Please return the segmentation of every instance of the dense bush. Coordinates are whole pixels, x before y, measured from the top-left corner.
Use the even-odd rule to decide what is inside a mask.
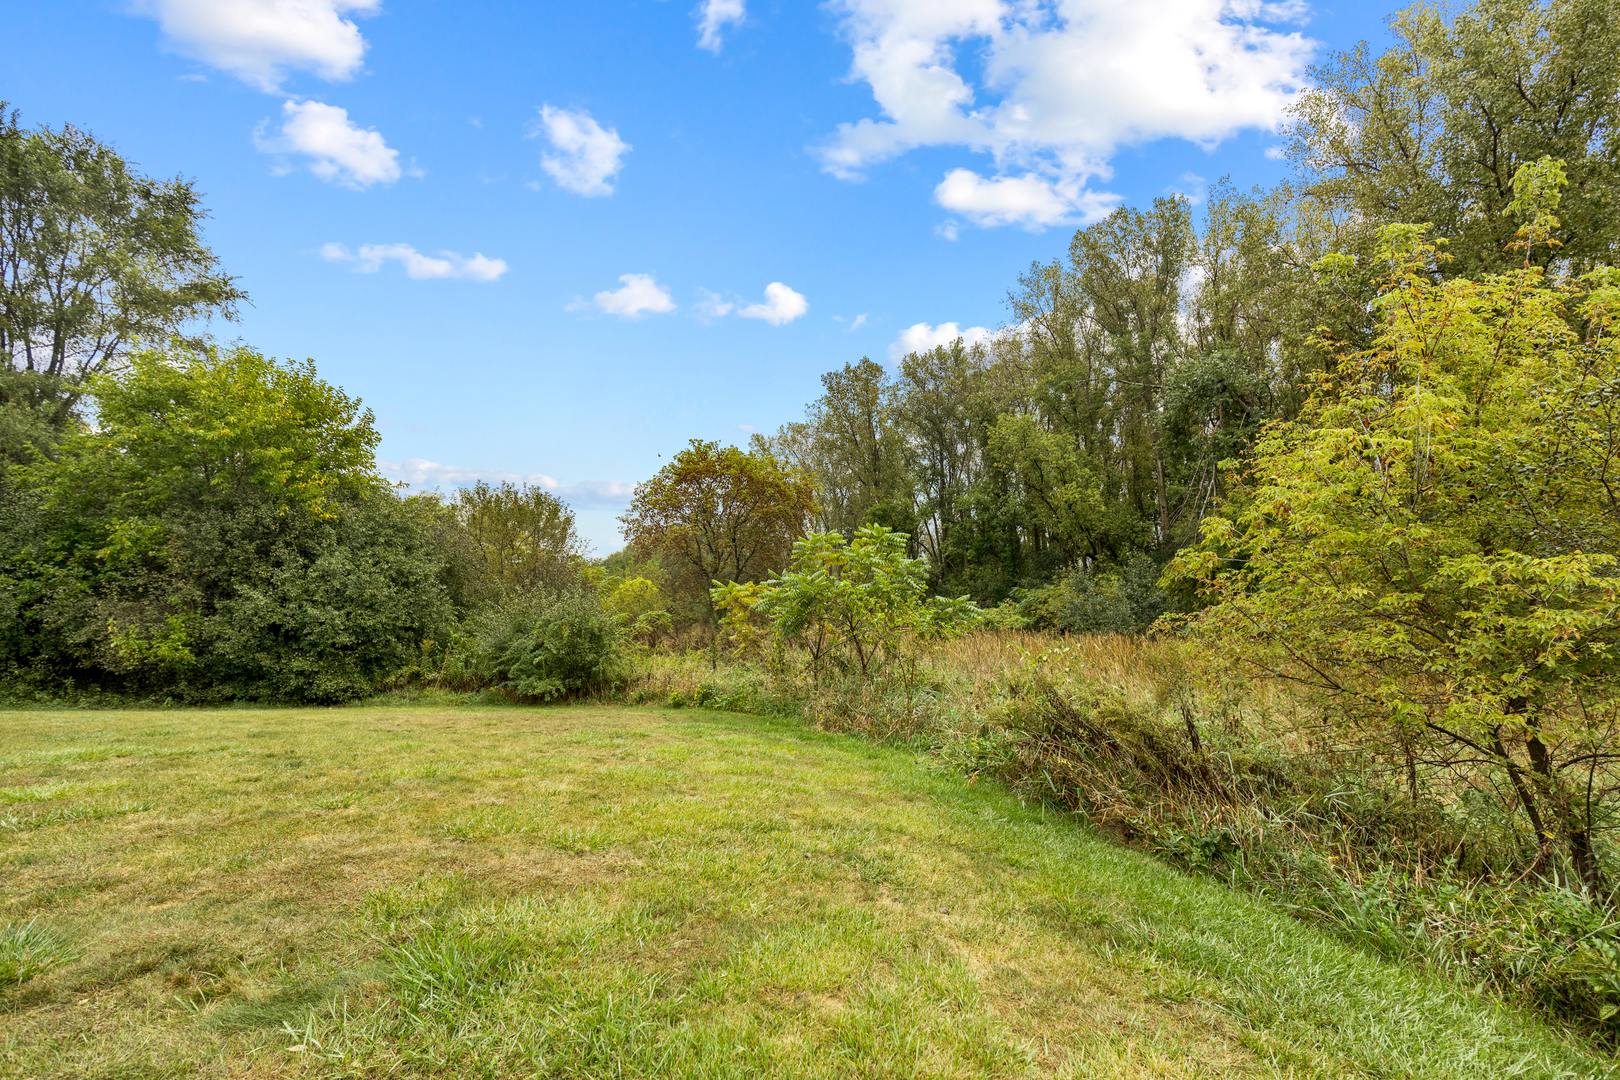
[[[441,684],[467,688],[492,687],[521,698],[545,700],[617,689],[628,674],[624,617],[606,607],[595,590],[580,583],[557,592],[533,591],[512,594],[469,619],[440,676]]]
[[[1083,633],[1141,633],[1169,608],[1168,598],[1157,584],[1163,568],[1149,556],[1138,553],[1118,566],[1081,568],[1073,571],[1054,586],[1042,591],[1031,606],[1037,610],[1037,623],[1051,628]]]
[[[200,702],[241,698],[333,702],[362,696],[420,657],[426,643],[447,638],[451,613],[434,535],[437,507],[421,500],[402,500],[371,471],[376,437],[369,412],[316,377],[312,365],[279,364],[250,350],[177,349],[139,356],[125,373],[94,381],[97,425],[69,433],[50,458],[16,471],[1,495],[7,506],[0,532],[0,672],[14,688],[49,694],[95,689]]]
[[[1355,758],[1336,757],[1270,740],[1262,731],[1205,724],[1206,746],[1195,752],[1183,724],[1094,681],[1056,683],[1044,670],[1054,658],[1047,656],[980,697],[985,707],[954,722],[939,708],[929,731],[937,754],[966,772],[996,776],[1030,797],[1082,814],[1097,826],[1186,868],[1256,891],[1385,955],[1437,966],[1491,986],[1612,1041],[1620,1038],[1620,937],[1610,897],[1530,875],[1536,845],[1514,843],[1515,819],[1493,799],[1412,802],[1402,788]]]

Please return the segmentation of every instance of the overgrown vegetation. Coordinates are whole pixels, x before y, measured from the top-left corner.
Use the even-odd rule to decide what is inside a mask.
[[[1192,871],[1252,891],[1375,951],[1432,968],[1471,986],[1482,984],[1612,1044],[1620,1034],[1620,941],[1610,892],[1586,887],[1577,874],[1538,867],[1545,850],[1511,789],[1495,789],[1459,772],[1425,774],[1420,799],[1411,799],[1404,763],[1376,744],[1345,738],[1341,724],[1286,687],[1246,679],[1202,650],[1177,640],[1103,635],[1062,637],[1017,631],[985,632],[933,647],[922,662],[877,679],[811,677],[806,653],[793,671],[764,663],[711,665],[701,653],[651,657],[627,691],[627,700],[801,717],[821,727],[908,747],[970,777],[994,777],[1025,797],[1076,814],[1108,834]]]

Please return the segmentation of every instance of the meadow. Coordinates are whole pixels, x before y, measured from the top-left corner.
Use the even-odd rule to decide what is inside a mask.
[[[452,491],[414,491],[383,476],[384,424],[353,390],[219,330],[249,298],[204,241],[208,209],[190,181],[149,176],[87,130],[0,118],[0,390],[0,711],[0,846],[0,1075],[20,1077],[517,1076],[1591,1077],[1620,1063],[1620,267],[1620,22],[1600,0],[1476,4],[1463,12],[1410,8],[1375,61],[1370,46],[1315,69],[1283,125],[1294,180],[1112,208],[1010,280],[1003,327],[876,360],[828,354],[819,395],[772,431],[700,425],[621,494],[623,549],[595,554],[558,486],[473,479]]]
[[[0,1075],[20,1077],[429,1076],[1585,1077],[1614,1074],[1613,1059],[1501,1001],[1345,944],[1250,897],[1103,840],[1080,821],[907,748],[814,730],[801,722],[720,712],[597,706],[102,711],[41,709],[0,713],[0,924]]]

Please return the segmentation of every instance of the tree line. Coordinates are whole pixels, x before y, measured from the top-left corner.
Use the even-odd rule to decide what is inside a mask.
[[[0,108],[0,543],[0,693],[27,701],[110,694],[123,699],[344,701],[433,672],[471,686],[510,686],[530,696],[555,697],[614,680],[621,637],[650,606],[632,587],[617,608],[585,578],[585,552],[567,506],[542,489],[480,483],[446,497],[405,493],[376,474],[374,417],[355,399],[320,379],[312,362],[281,362],[243,344],[222,346],[206,333],[208,320],[232,320],[246,295],[203,241],[206,210],[189,180],[149,178],[105,143],[76,128],[29,128]]]
[[[187,693],[343,697],[417,667],[498,683],[536,660],[495,644],[551,618],[518,597],[594,594],[604,620],[645,639],[719,623],[714,584],[762,581],[789,569],[798,538],[881,527],[904,536],[934,595],[971,597],[1000,625],[1134,631],[1204,601],[1162,570],[1243,489],[1243,469],[1271,429],[1306,417],[1315,388],[1384,333],[1388,228],[1422,222],[1445,245],[1423,270],[1435,282],[1482,279],[1523,265],[1572,279],[1613,260],[1620,237],[1620,38],[1609,6],[1589,0],[1484,0],[1448,19],[1419,4],[1392,19],[1397,46],[1375,58],[1363,47],[1329,59],[1294,107],[1288,132],[1297,178],[1266,192],[1216,185],[1200,208],[1177,196],[1118,211],[1075,234],[1064,257],[1031,265],[1008,293],[1008,325],[990,340],[907,355],[892,369],[863,358],[828,374],[804,418],[739,449],[696,441],[639,490],[625,520],[626,552],[588,566],[565,507],[535,489],[477,487],[448,499],[403,496],[375,476],[371,415],[313,373],[198,334],[207,318],[229,320],[246,296],[201,239],[206,212],[189,181],[150,179],[84,131],[24,128],[14,112],[0,123],[0,444],[7,464],[0,543],[0,662],[19,685],[187,686]],[[1513,178],[1543,158],[1563,162],[1558,213],[1543,245],[1517,250]],[[560,686],[608,676],[611,665],[586,659]]]
[[[800,420],[755,440],[751,451],[789,466],[815,487],[818,526],[846,534],[873,523],[910,534],[913,553],[928,560],[933,589],[994,605],[1013,598],[1028,619],[1075,629],[1139,629],[1176,602],[1154,590],[1159,568],[1199,534],[1200,524],[1229,494],[1230,463],[1246,458],[1268,425],[1298,418],[1317,376],[1332,371],[1339,355],[1371,347],[1382,328],[1377,301],[1384,287],[1383,228],[1425,222],[1445,249],[1429,271],[1435,279],[1478,278],[1517,267],[1512,183],[1518,169],[1547,157],[1562,161],[1566,176],[1556,229],[1530,257],[1536,266],[1576,276],[1615,260],[1620,233],[1620,34],[1611,6],[1594,0],[1484,0],[1449,19],[1421,3],[1392,18],[1396,46],[1374,58],[1364,45],[1329,59],[1291,110],[1287,147],[1297,177],[1273,189],[1244,192],[1216,183],[1199,209],[1181,195],[1121,209],[1075,234],[1064,257],[1030,265],[1007,295],[1008,323],[992,340],[908,354],[893,369],[864,358],[823,376],[823,391]]]

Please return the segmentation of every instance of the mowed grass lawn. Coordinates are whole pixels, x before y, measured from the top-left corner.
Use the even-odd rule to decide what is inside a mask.
[[[706,712],[575,707],[0,713],[0,1075],[20,1077],[319,1076],[516,1077],[1534,1077],[1607,1075],[1614,1061],[1500,1005],[1350,949],[1249,899],[1106,843],[1075,823],[892,750],[771,720]]]

